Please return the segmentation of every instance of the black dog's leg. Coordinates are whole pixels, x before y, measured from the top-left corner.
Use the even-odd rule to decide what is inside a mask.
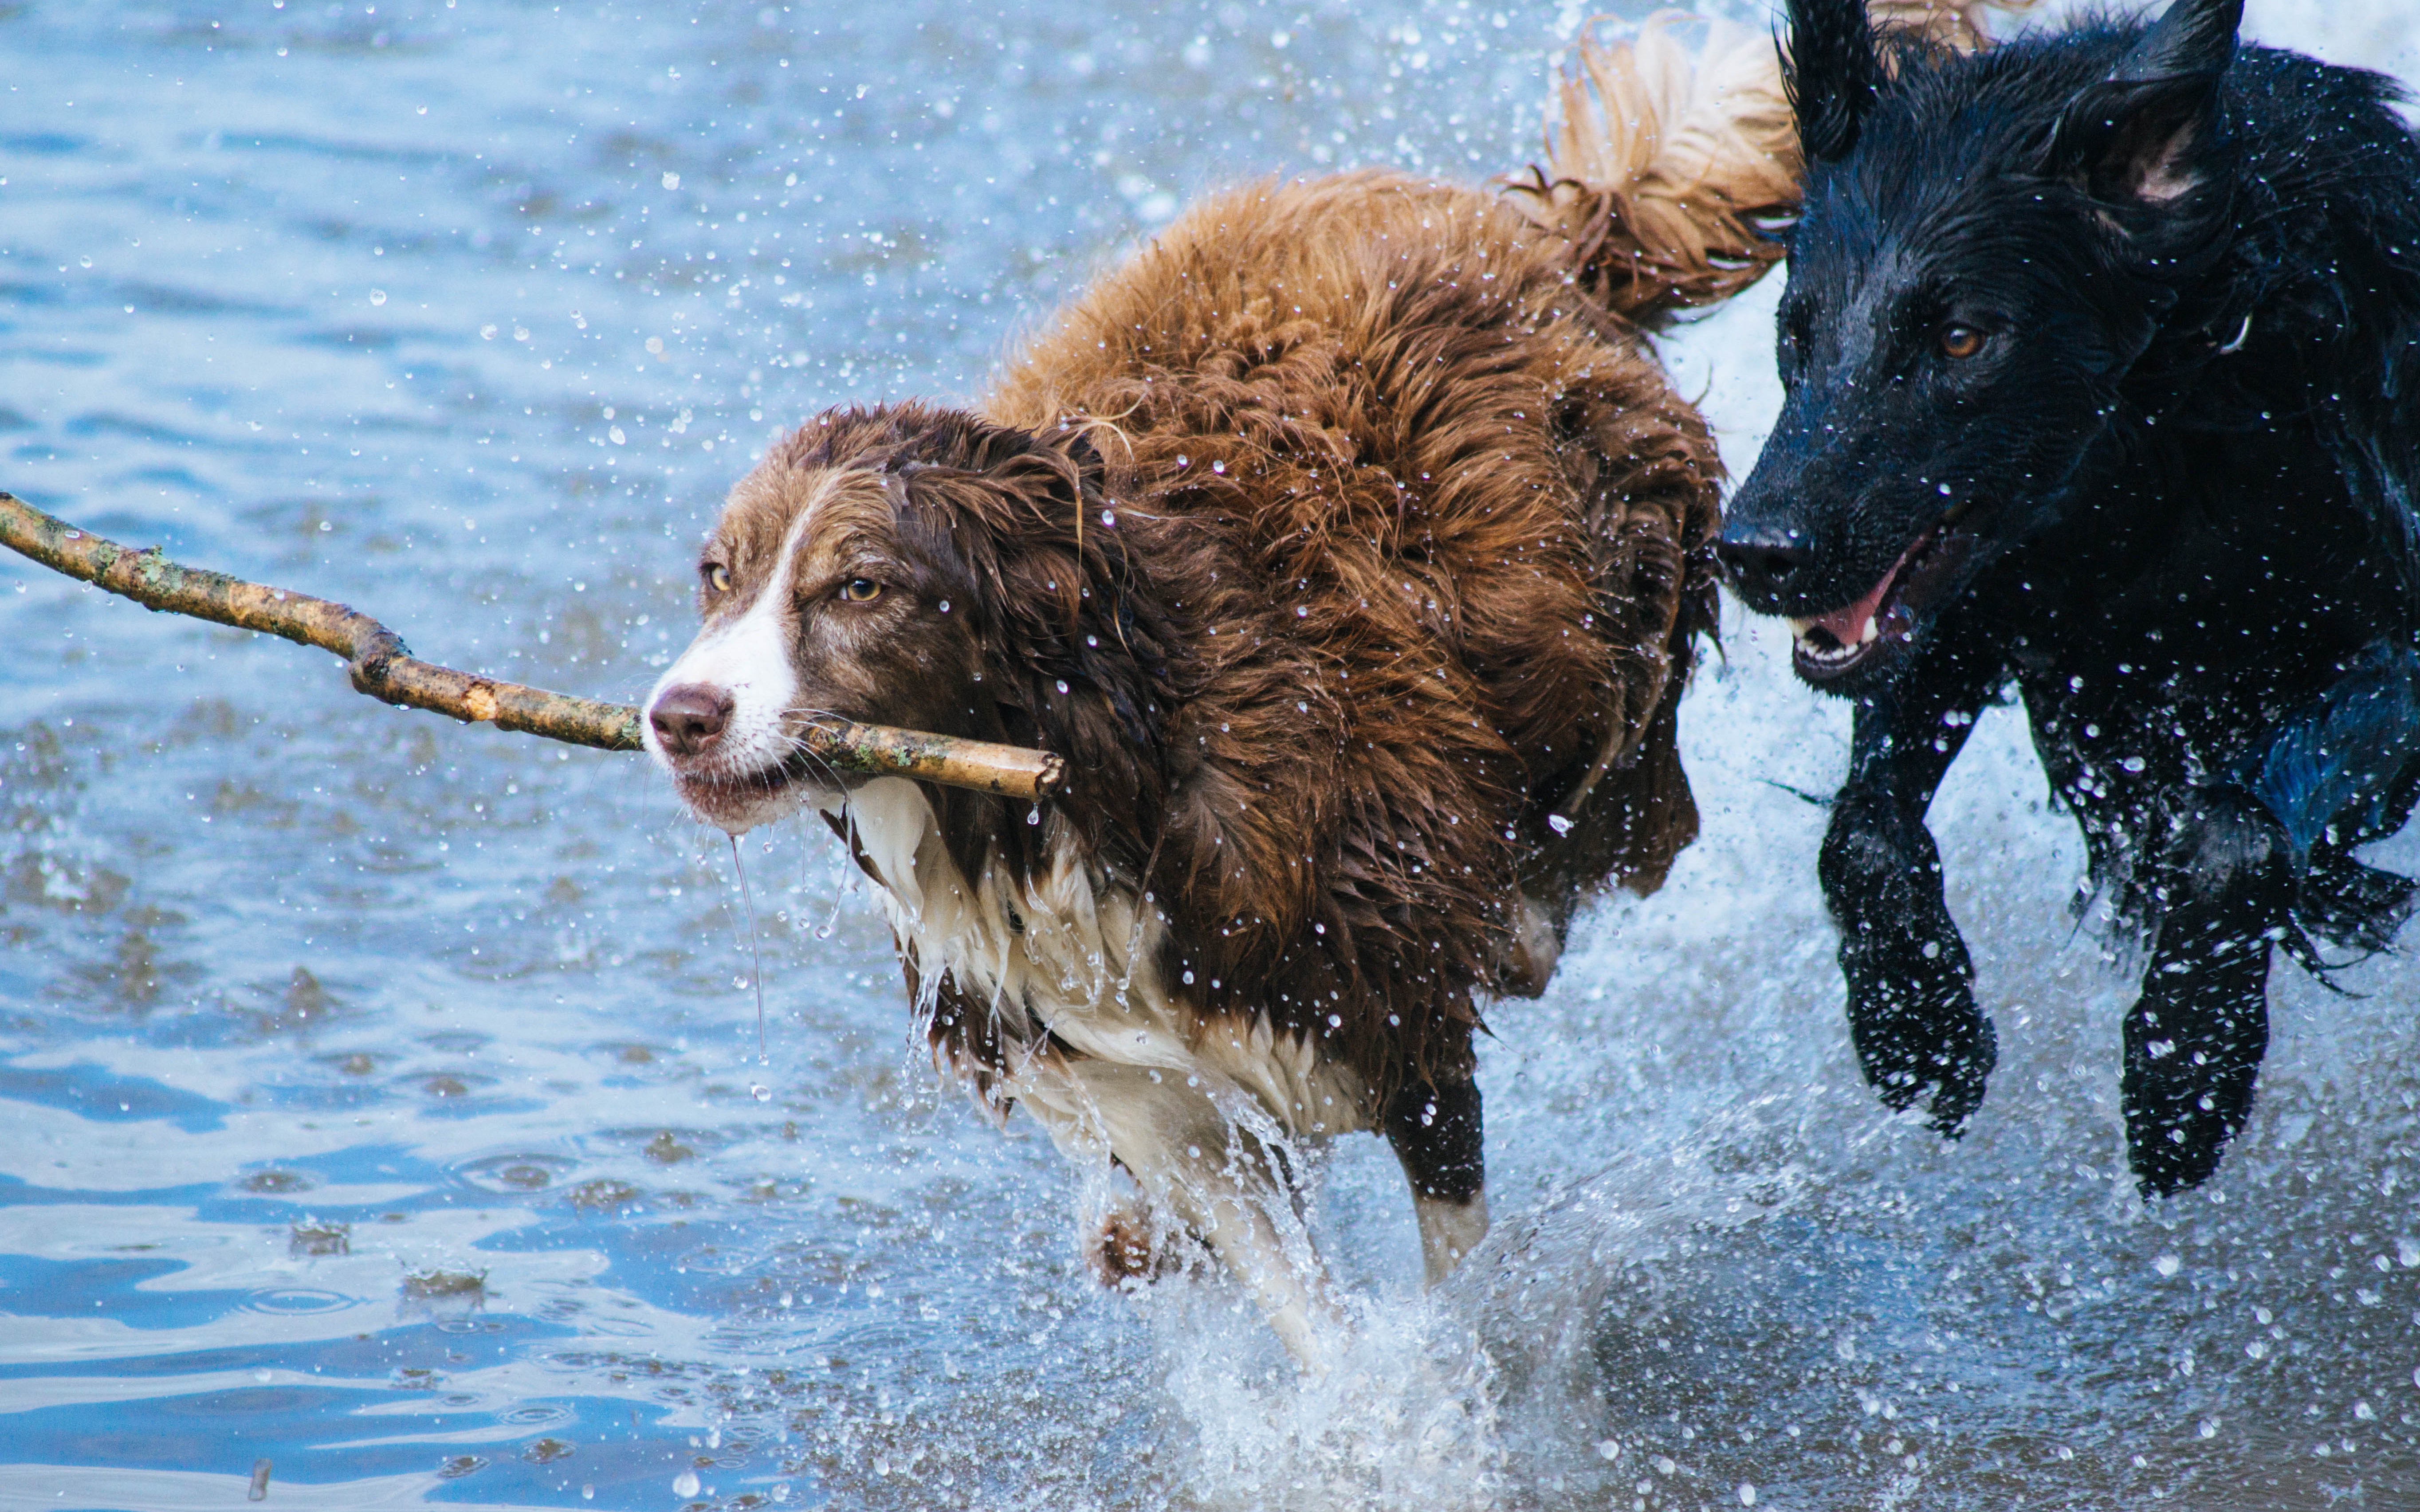
[[[2122,1094],[2130,1163],[2146,1196],[2165,1195],[2200,1182],[2215,1168],[2224,1146],[2247,1118],[2268,1037],[2266,982],[2273,940],[2286,927],[2293,897],[2295,868],[2288,840],[2275,817],[2248,793],[2223,788],[2195,790],[2170,807],[2171,838],[2161,866],[2164,910],[2141,997],[2125,1017]]]
[[[1481,1102],[1477,1083],[1466,1072],[1410,1082],[1396,1092],[1385,1110],[1384,1132],[1410,1183],[1422,1245],[1427,1281],[1433,1285],[1445,1277],[1483,1236],[1488,1225],[1484,1180]]]
[[[2147,1194],[2172,1192],[2206,1180],[2248,1115],[2267,1039],[2265,982],[2273,942],[2294,929],[2296,907],[2334,934],[2382,949],[2411,908],[2410,885],[2353,863],[2344,851],[2399,827],[2409,810],[2420,758],[2420,655],[2398,641],[2381,640],[2348,660],[2338,677],[2281,723],[2234,769],[2235,785],[2193,791],[2167,805],[2170,840],[2161,859],[2162,921],[2141,1000],[2125,1020],[2125,1099],[2131,1163]],[[2304,874],[2316,854],[2327,863],[2316,877]]]
[[[1851,776],[1836,799],[1818,870],[1829,910],[1841,933],[1838,960],[1847,986],[1852,1035],[1865,1075],[1891,1108],[1905,1109],[1931,1088],[1930,1123],[1938,1132],[1956,1138],[1980,1102],[1997,1056],[1994,1030],[1974,1001],[1970,958],[1944,901],[1940,856],[1923,819],[1934,791],[1966,738],[1988,689],[1977,692],[1978,679],[1917,675],[1898,690],[1859,705],[1855,715]]]
[[[2294,851],[2299,876],[2298,923],[2340,944],[2363,950],[2385,949],[2413,907],[2414,888],[2411,881],[2361,865],[2350,854],[2356,846],[2401,829],[2420,791],[2420,652],[2397,640],[2381,640],[2347,661],[2339,677],[2278,725],[2262,746],[2238,763],[2232,776],[2277,819]]]

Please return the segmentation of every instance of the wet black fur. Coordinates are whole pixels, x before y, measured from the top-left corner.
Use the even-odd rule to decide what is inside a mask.
[[[2123,1021],[2129,1155],[2147,1193],[2203,1180],[2247,1114],[2267,1035],[2265,982],[2273,942],[2312,962],[2311,934],[2362,950],[2384,948],[2413,905],[2412,885],[2353,861],[2352,847],[2400,828],[2420,779],[2420,575],[2412,513],[2420,486],[2420,150],[2386,79],[2234,41],[2242,0],[2182,0],[2158,23],[2092,18],[1964,57],[1870,39],[1859,0],[1792,0],[1792,85],[1809,165],[1805,214],[1792,231],[1778,348],[1788,399],[1774,435],[1730,508],[1721,553],[1732,585],[1756,610],[1810,618],[1858,601],[1930,531],[1936,576],[1876,655],[1828,685],[1857,702],[1852,771],[1833,808],[1820,877],[1838,926],[1854,1037],[1868,1077],[1900,1108],[1929,1090],[1934,1126],[1956,1134],[1979,1102],[1996,1057],[1923,814],[1980,708],[2016,688],[2055,793],[2085,830],[2094,885],[2149,946],[2143,995]],[[1982,349],[1960,360],[1943,345],[1951,324],[1982,332]]]

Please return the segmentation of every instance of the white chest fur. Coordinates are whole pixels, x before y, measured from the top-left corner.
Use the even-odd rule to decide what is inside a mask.
[[[1020,1102],[1081,1170],[1101,1227],[1078,1240],[1089,1246],[1108,1233],[1186,1231],[1202,1242],[1250,1288],[1296,1359],[1313,1363],[1326,1352],[1317,1319],[1334,1312],[1296,1198],[1302,1163],[1286,1152],[1373,1126],[1368,1088],[1346,1065],[1322,1057],[1313,1041],[1276,1031],[1259,1015],[1203,1016],[1169,991],[1158,971],[1168,926],[1133,886],[1086,863],[1061,821],[1046,817],[1047,872],[1018,879],[995,856],[970,880],[954,864],[923,792],[908,779],[881,779],[825,802],[873,869],[897,937],[913,951],[927,996],[915,1008],[929,1016],[942,974],[991,1015],[1003,1065],[988,1069],[987,1098]],[[1485,1200],[1450,1203],[1414,1194],[1430,1280],[1440,1279],[1486,1230]],[[1121,1216],[1111,1166],[1129,1171],[1149,1211]],[[939,1058],[972,1082],[977,1066],[951,1061],[945,1043]]]
[[[882,778],[825,807],[845,824],[880,882],[884,905],[901,940],[911,946],[929,995],[918,1011],[933,1011],[929,995],[944,974],[991,1012],[1009,1060],[1001,1091],[1037,1104],[1047,1124],[1052,1108],[1089,1122],[1083,1103],[1126,1078],[1087,1075],[1089,1060],[1161,1073],[1203,1092],[1230,1120],[1263,1121],[1288,1139],[1314,1139],[1370,1127],[1360,1080],[1346,1067],[1323,1059],[1311,1041],[1276,1032],[1258,1017],[1204,1017],[1170,994],[1156,968],[1167,925],[1129,887],[1084,862],[1061,819],[1046,817],[1047,872],[1021,880],[995,857],[971,880],[963,876],[943,844],[933,810],[916,783]]]

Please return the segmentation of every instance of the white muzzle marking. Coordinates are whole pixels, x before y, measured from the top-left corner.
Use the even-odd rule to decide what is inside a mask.
[[[657,681],[646,701],[649,712],[669,688],[691,684],[721,693],[731,701],[731,716],[721,735],[706,753],[693,757],[678,756],[663,748],[650,719],[642,719],[644,745],[703,818],[735,834],[790,813],[804,796],[771,788],[745,796],[737,789],[707,807],[699,801],[718,782],[740,783],[774,774],[794,752],[787,724],[800,691],[792,658],[795,620],[788,610],[796,553],[814,513],[813,501],[784,535],[776,570],[745,610],[704,630]]]

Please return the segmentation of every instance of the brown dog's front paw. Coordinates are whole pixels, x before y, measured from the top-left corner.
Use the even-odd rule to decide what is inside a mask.
[[[1104,1215],[1086,1256],[1096,1277],[1105,1286],[1112,1288],[1153,1281],[1172,1268],[1167,1261],[1146,1212],[1116,1207]]]

